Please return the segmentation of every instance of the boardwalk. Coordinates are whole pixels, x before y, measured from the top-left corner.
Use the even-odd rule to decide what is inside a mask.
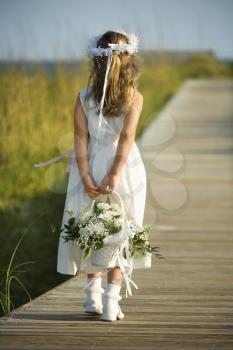
[[[147,130],[138,144],[141,150],[148,174],[148,196],[145,220],[145,224],[153,224],[156,228],[154,242],[161,247],[161,253],[167,258],[163,260],[156,260],[152,269],[135,271],[133,278],[140,288],[133,291],[133,296],[127,299],[122,298],[121,305],[126,315],[125,320],[111,323],[99,321],[98,317],[88,316],[83,312],[83,289],[85,282],[85,275],[73,277],[67,282],[48,292],[13,312],[10,318],[4,316],[0,329],[0,349],[62,349],[105,349],[212,350],[233,350],[233,136],[233,81],[198,81],[190,80],[183,85],[179,92],[168,104],[164,110]]]

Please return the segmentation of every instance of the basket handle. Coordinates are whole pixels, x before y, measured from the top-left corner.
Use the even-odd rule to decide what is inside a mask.
[[[126,216],[125,211],[124,205],[119,193],[115,190],[114,190],[110,193],[108,193],[108,195],[113,194],[115,194],[118,198],[120,202],[122,212],[124,216]],[[97,198],[95,199],[93,199],[91,205],[91,211],[93,210],[94,204]],[[107,194],[103,194],[101,195],[105,195]]]

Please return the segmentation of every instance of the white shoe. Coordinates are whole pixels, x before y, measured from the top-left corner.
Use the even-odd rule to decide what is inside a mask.
[[[96,277],[98,278],[89,278],[87,281],[88,285],[85,289],[85,293],[86,295],[84,303],[84,309],[86,313],[98,314],[102,314],[103,312],[102,297],[102,292],[103,294],[105,289],[101,288],[101,277]]]
[[[107,321],[111,321],[120,320],[124,319],[124,314],[121,310],[119,303],[118,302],[123,298],[119,295],[121,287],[122,286],[115,284],[107,284],[107,286],[104,295],[103,314],[101,318],[102,320]]]

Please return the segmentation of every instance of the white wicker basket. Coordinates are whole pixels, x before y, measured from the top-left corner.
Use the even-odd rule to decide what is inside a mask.
[[[113,267],[115,266],[117,257],[116,256],[116,248],[115,248],[112,246],[104,246],[100,249],[96,250],[92,250],[91,255],[91,264],[96,266]]]

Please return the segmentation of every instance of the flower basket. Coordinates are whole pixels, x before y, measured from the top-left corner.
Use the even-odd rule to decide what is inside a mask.
[[[90,255],[91,264],[94,266],[100,266],[106,268],[111,268],[115,266],[119,266],[122,272],[126,285],[126,290],[131,294],[130,283],[137,287],[130,277],[134,268],[151,268],[151,259],[152,253],[159,258],[162,256],[158,253],[159,247],[152,247],[149,241],[149,237],[152,228],[150,226],[144,227],[137,222],[136,218],[128,219],[124,207],[121,197],[115,190],[111,195],[116,195],[120,201],[120,205],[108,202],[98,201],[98,197],[92,201],[91,208],[80,208],[77,218],[72,211],[67,211],[71,218],[64,224],[64,227],[59,231],[66,234],[62,236],[65,242],[71,241],[77,241],[77,243],[83,251],[84,258]]]

